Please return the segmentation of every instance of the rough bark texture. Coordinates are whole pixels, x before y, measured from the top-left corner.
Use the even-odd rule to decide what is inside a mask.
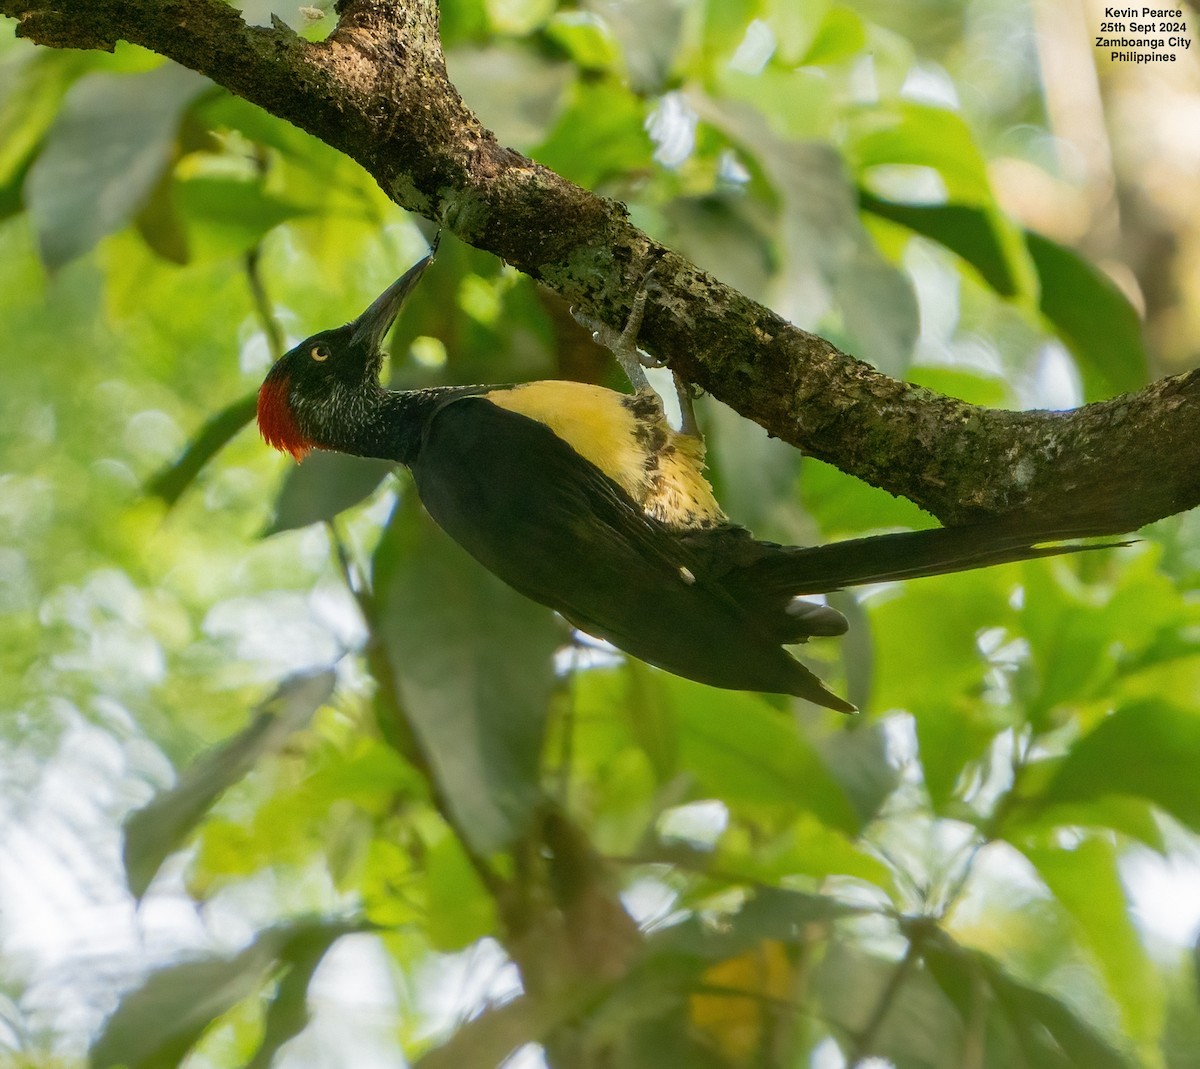
[[[649,239],[629,223],[623,206],[589,193],[497,142],[468,109],[446,75],[433,0],[344,0],[337,29],[326,42],[308,43],[285,27],[250,27],[222,0],[52,0],[0,0],[0,12],[19,18],[21,35],[52,47],[111,48],[122,38],[170,57],[329,143],[361,163],[400,206],[440,222],[466,242],[493,253],[551,287],[589,316],[620,326],[646,268],[655,263],[656,291],[644,321],[640,343],[689,380],[794,446],[893,493],[909,498],[948,524],[982,524],[1039,537],[1121,533],[1200,502],[1200,370],[1163,380],[1139,392],[1067,412],[1005,412],[978,408],[886,377],[741,295]]]

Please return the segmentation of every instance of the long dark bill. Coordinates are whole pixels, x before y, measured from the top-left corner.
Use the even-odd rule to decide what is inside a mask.
[[[377,351],[409,294],[415,287],[428,267],[435,257],[440,239],[440,232],[435,238],[428,254],[407,271],[391,285],[358,317],[352,323],[351,345],[366,345],[369,351]]]

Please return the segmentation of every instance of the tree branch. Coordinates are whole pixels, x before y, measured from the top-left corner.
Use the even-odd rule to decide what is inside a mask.
[[[45,46],[111,49],[122,38],[170,57],[323,140],[361,163],[400,206],[441,222],[465,241],[493,253],[551,287],[592,317],[620,326],[641,279],[654,263],[656,291],[644,321],[640,342],[691,381],[796,447],[925,508],[947,524],[980,524],[1039,537],[1118,533],[1200,504],[1200,370],[1164,380],[1139,392],[1067,412],[1005,412],[979,408],[882,375],[712,278],[630,225],[624,206],[591,194],[499,143],[474,117],[446,76],[434,0],[342,0],[338,29],[324,42],[308,43],[285,27],[250,27],[222,0],[0,0],[0,12],[20,19],[19,34]]]

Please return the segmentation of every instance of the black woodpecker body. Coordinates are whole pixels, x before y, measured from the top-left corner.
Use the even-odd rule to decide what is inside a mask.
[[[702,473],[703,441],[670,428],[656,394],[641,392],[630,395],[571,381],[393,391],[380,386],[381,341],[432,257],[432,253],[406,273],[350,324],[312,336],[281,357],[259,390],[258,423],[266,442],[300,460],[312,447],[392,460],[411,468],[420,498],[435,521],[482,564],[519,592],[561,613],[572,624],[660,668],[716,687],[792,694],[841,712],[855,711],[782,647],[816,636],[840,635],[848,627],[841,613],[800,597],[862,583],[936,574],[1065,551],[1034,546],[1024,539],[984,542],[967,529],[944,529],[888,535],[808,548],[764,543],[727,521]]]

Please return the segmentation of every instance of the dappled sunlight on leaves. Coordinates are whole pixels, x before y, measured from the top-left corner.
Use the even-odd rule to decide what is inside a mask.
[[[603,649],[482,572],[435,528],[391,464],[317,452],[299,466],[269,453],[250,424],[256,387],[280,347],[350,319],[427,249],[427,237],[355,162],[296,128],[133,46],[100,54],[36,49],[0,31],[0,313],[7,336],[0,419],[0,1056],[26,1064],[173,1065],[500,1065],[865,1066],[1194,1069],[1200,1036],[1190,956],[1200,864],[1200,528],[1192,513],[1159,522],[1135,547],[830,594],[853,631],[795,652],[865,712],[845,720],[782,697],[714,691]],[[890,373],[982,406],[1032,407],[1138,387],[1160,342],[1193,354],[1182,269],[1197,258],[1193,229],[1164,230],[1113,273],[1000,205],[1046,218],[1045,189],[1077,199],[1070,223],[1110,260],[1124,255],[1109,202],[1145,226],[1120,123],[1109,127],[1115,173],[1088,193],[1066,134],[1048,124],[1035,26],[1022,4],[745,1],[734,3],[465,0],[440,6],[451,77],[503,142],[626,206],[637,225],[729,283]],[[569,367],[560,317],[535,283],[449,233],[389,341],[390,380],[405,387],[550,377]],[[918,509],[782,445],[732,410],[701,401],[711,479],[731,516],[764,537],[804,544],[932,523]],[[337,12],[285,15],[313,40],[329,34]],[[1104,94],[1125,115],[1128,87],[1112,76]],[[1148,332],[1125,292],[1147,288]],[[587,374],[618,382],[603,354]],[[1182,173],[1138,157],[1134,171]]]

